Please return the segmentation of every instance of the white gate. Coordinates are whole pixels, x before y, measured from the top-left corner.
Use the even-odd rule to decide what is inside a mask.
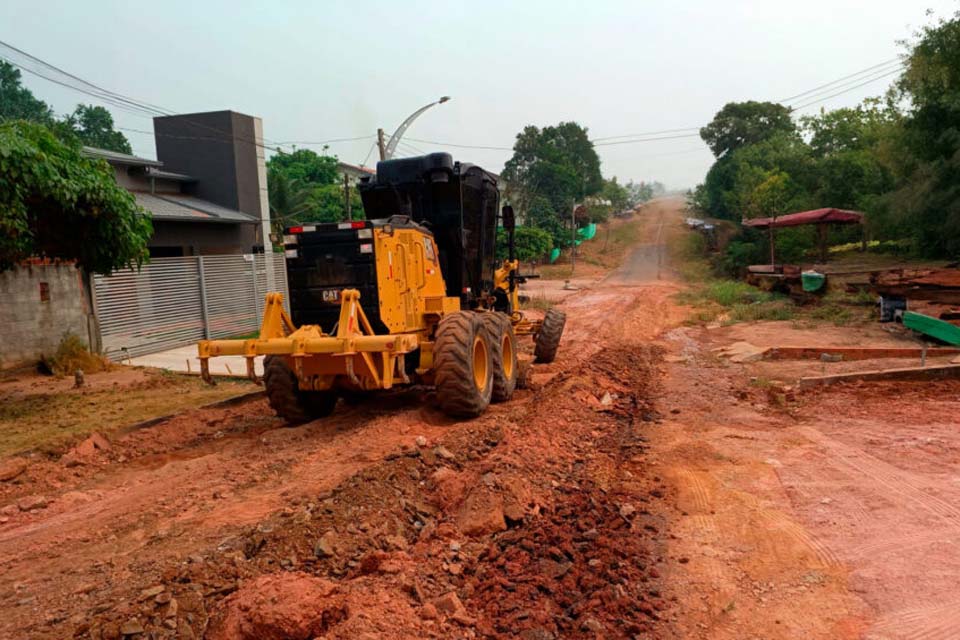
[[[95,305],[105,355],[114,360],[144,355],[190,344],[205,338],[223,338],[250,335],[258,330],[263,309],[264,295],[271,290],[283,293],[285,306],[289,308],[284,254],[227,255],[155,258],[139,270],[128,269],[115,272],[109,276],[94,276]],[[275,286],[269,286],[271,275]]]

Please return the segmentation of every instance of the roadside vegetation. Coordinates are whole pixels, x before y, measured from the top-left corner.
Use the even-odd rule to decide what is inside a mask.
[[[873,296],[865,292],[854,294],[838,291],[831,291],[805,305],[799,305],[786,295],[761,290],[742,281],[733,279],[718,273],[707,257],[705,243],[702,234],[680,226],[670,230],[668,242],[671,264],[687,284],[687,288],[676,296],[677,301],[692,308],[690,323],[717,323],[724,325],[754,321],[792,321],[799,326],[811,326],[821,322],[829,322],[839,326],[871,320],[876,302]]]
[[[920,29],[898,62],[888,67],[892,74],[903,68],[885,95],[863,101],[860,105],[796,117],[793,105],[751,101],[726,104],[699,134],[717,158],[702,184],[689,194],[690,205],[705,216],[738,222],[747,218],[767,217],[821,207],[852,209],[864,212],[871,251],[914,257],[956,259],[960,254],[960,192],[955,188],[960,153],[960,66],[954,63],[960,56],[960,13]],[[726,244],[714,265],[721,273],[738,276],[746,265],[770,261],[767,234],[744,228]],[[799,261],[815,247],[815,231],[811,226],[777,231],[778,258],[786,263]],[[830,245],[858,245],[860,228],[830,229]]]

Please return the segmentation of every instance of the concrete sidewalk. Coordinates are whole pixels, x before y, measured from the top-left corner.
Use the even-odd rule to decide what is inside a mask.
[[[200,363],[197,353],[197,346],[194,344],[153,354],[132,358],[128,362],[135,366],[155,367],[178,373],[188,373],[200,375]],[[211,376],[221,376],[246,377],[246,360],[241,356],[220,356],[209,360]],[[263,376],[263,357],[258,355],[255,359],[255,370],[258,376]]]

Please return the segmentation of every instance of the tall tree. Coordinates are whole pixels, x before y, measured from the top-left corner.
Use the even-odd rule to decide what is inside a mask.
[[[101,106],[87,105],[77,105],[73,113],[64,117],[63,124],[85,145],[128,154],[132,153],[131,144],[122,132],[115,130],[113,117],[107,109]]]
[[[700,136],[718,159],[746,146],[758,143],[780,133],[795,133],[796,127],[791,117],[789,108],[776,103],[748,101],[728,103],[717,113],[712,121],[700,130]]]
[[[599,193],[603,187],[599,158],[587,134],[587,129],[574,122],[563,122],[557,125],[545,127],[527,126],[517,137],[512,158],[505,164],[503,176],[509,185],[514,204],[526,219],[538,219],[538,227],[551,230],[559,241],[554,230],[562,227],[576,202],[580,202],[587,196]]]
[[[277,153],[268,160],[267,165],[269,170],[282,172],[289,179],[298,181],[304,185],[328,185],[337,183],[339,178],[337,157],[322,155],[308,149],[298,149],[290,153]]]
[[[54,122],[54,114],[52,108],[44,102],[36,98],[31,91],[21,84],[21,71],[9,63],[0,60],[0,118],[8,120],[22,119],[49,125]]]
[[[909,102],[903,128],[902,151],[899,155],[899,172],[905,176],[901,187],[891,198],[891,207],[900,217],[909,217],[909,226],[921,252],[934,256],[960,257],[960,12],[948,19],[942,19],[921,29],[909,55],[905,71],[898,84],[899,91]]]

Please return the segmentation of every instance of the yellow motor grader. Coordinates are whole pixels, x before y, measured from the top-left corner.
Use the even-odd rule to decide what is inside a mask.
[[[203,378],[210,382],[208,358],[225,355],[245,356],[248,376],[255,380],[254,357],[265,355],[263,381],[271,408],[291,424],[330,415],[340,397],[357,398],[365,393],[404,384],[434,385],[440,409],[456,417],[475,417],[491,403],[510,399],[518,382],[517,336],[533,336],[535,362],[552,362],[566,321],[563,313],[551,308],[542,321],[527,319],[520,309],[519,285],[529,277],[519,274],[513,243],[514,215],[511,207],[500,208],[495,176],[474,165],[455,161],[446,153],[378,162],[376,177],[363,179],[359,187],[368,220],[289,227],[284,235],[290,314],[285,311],[281,293],[268,293],[259,337],[245,340],[209,340],[198,343]],[[507,259],[496,262],[498,212],[507,237]]]

